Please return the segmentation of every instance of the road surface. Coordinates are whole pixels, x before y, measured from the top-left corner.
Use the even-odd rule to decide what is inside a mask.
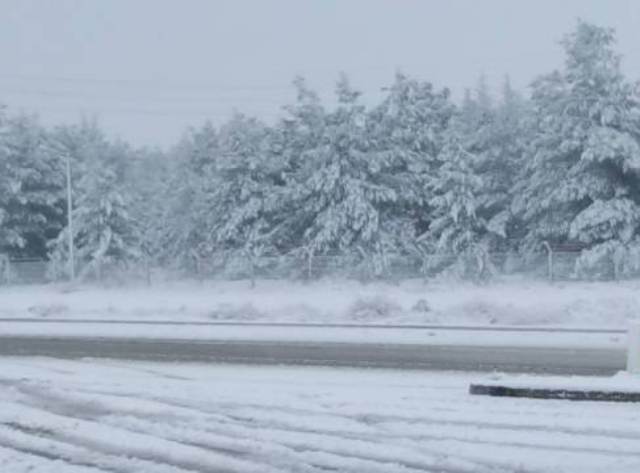
[[[68,359],[91,358],[102,358],[153,361],[300,365],[373,367],[434,370],[492,371],[564,374],[609,375],[625,368],[625,350],[610,348],[576,348],[485,346],[458,346],[415,344],[352,343],[234,340],[162,340],[129,338],[21,336],[1,335],[0,340],[0,356],[32,356]]]

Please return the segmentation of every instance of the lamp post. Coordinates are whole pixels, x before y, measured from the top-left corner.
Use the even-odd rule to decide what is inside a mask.
[[[69,258],[68,265],[69,263],[69,273],[70,281],[75,281],[75,275],[74,253],[73,232],[72,203],[71,172],[71,168],[70,157],[67,153],[66,158],[66,179],[67,201],[68,246]]]

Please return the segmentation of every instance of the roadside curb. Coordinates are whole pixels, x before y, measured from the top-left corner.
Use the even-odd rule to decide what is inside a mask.
[[[538,399],[550,399],[580,401],[632,402],[640,402],[640,391],[628,391],[586,390],[554,388],[538,388],[516,387],[506,385],[484,384],[470,384],[469,393],[473,395],[484,395],[498,397],[531,398]]]

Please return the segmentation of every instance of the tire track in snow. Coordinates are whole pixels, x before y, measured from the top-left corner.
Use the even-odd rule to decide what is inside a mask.
[[[427,439],[440,442],[449,441],[457,441],[470,444],[484,444],[505,447],[511,446],[521,448],[536,448],[566,451],[597,453],[616,455],[622,455],[635,456],[636,452],[626,452],[622,450],[611,451],[602,449],[596,450],[592,448],[558,447],[533,443],[526,443],[506,442],[501,440],[492,442],[488,441],[473,439],[463,436],[450,436],[406,435],[399,434],[397,435],[377,432],[375,437],[386,439],[388,441],[392,439],[406,445],[406,440]],[[336,436],[340,438],[363,439],[371,440],[372,437],[349,431],[325,431],[316,428],[309,431],[316,433],[320,432]],[[282,408],[281,410],[290,413],[301,414],[308,413],[308,411],[297,409]],[[291,427],[287,430],[294,431],[308,431],[298,426],[281,425],[280,427]],[[386,415],[383,420],[390,421],[401,422],[403,418],[394,418]],[[466,427],[487,427],[467,422],[463,424]],[[236,425],[246,425],[247,421],[238,421]],[[313,415],[318,415],[319,411],[312,411]],[[242,407],[247,408],[248,406],[243,404]],[[367,419],[369,424],[371,419]],[[504,430],[510,430],[508,427]],[[268,408],[272,409],[273,405]],[[383,421],[380,417],[379,421]]]
[[[84,414],[80,413],[74,416],[68,411],[71,406],[82,406],[91,403],[88,401],[66,399],[64,403],[58,405],[51,403],[51,399],[60,399],[60,396],[52,396],[51,393],[43,393],[37,390],[22,390],[28,392],[31,397],[39,395],[47,399],[49,411],[69,417],[86,420],[86,408]],[[401,464],[399,461],[391,462],[392,468],[384,467],[385,462],[376,462],[363,458],[355,456],[333,455],[337,458],[351,458],[355,461],[365,460],[361,466],[365,467],[371,471],[378,471],[383,472],[396,471]],[[207,448],[208,446],[198,442],[197,444],[184,442],[183,438],[176,441],[182,445],[189,445]],[[295,457],[299,464],[291,467],[288,471],[300,471],[301,458]],[[160,435],[156,432],[153,433],[154,438],[169,438],[175,441],[175,437],[172,436]],[[130,430],[117,423],[108,424],[119,430]],[[227,449],[216,448],[216,451],[220,452],[237,454],[239,451],[231,452]],[[407,468],[406,466],[402,469],[409,473],[412,471],[424,471],[424,469],[419,469]],[[102,406],[98,411],[105,412],[112,412],[107,406]],[[147,434],[149,433],[147,429],[138,429],[136,433]],[[284,448],[295,453],[295,449],[280,446],[281,449]],[[443,471],[450,471],[457,473],[458,470],[439,469]],[[37,406],[39,402],[34,402],[31,398],[31,405]],[[344,461],[334,462],[339,465],[344,465]],[[371,470],[372,465],[378,465],[378,468]],[[273,466],[282,467],[282,465],[277,463]],[[264,461],[262,457],[253,459]],[[358,468],[352,471],[363,471]],[[267,446],[273,448],[273,443]],[[189,419],[185,419],[184,422],[189,422]],[[102,417],[101,422],[106,421]],[[327,451],[323,453],[330,455]],[[117,414],[112,413],[112,417]],[[78,410],[83,412],[83,409]]]
[[[113,410],[107,406],[97,406],[92,400],[72,399],[62,399],[62,396],[31,389],[22,389],[32,397],[38,397],[43,398],[47,401],[48,409],[61,415],[72,416],[81,419],[86,419],[86,413],[87,409],[82,407],[89,405],[90,409],[102,413],[110,412],[114,415]],[[434,464],[433,459],[429,457],[430,463],[411,463],[397,458],[391,458],[370,452],[359,455],[351,454],[343,449],[339,453],[320,450],[308,446],[302,450],[317,453],[321,452],[334,454],[343,458],[350,458],[360,460],[371,460],[371,456],[376,457],[379,465],[392,465],[396,468],[403,466],[406,471],[421,471],[436,468],[443,471],[457,472],[466,471],[477,471],[478,464],[469,469],[450,468],[443,464]],[[348,439],[362,441],[362,437],[354,437],[351,432],[338,431],[330,432],[321,429],[315,431],[303,428],[295,428],[290,432],[310,432],[333,436],[340,442]],[[375,446],[372,450],[379,450],[385,447],[379,442],[372,442],[373,434],[366,441]],[[246,419],[241,419],[237,424],[241,426],[246,426]],[[116,424],[111,424],[115,428],[123,429]],[[75,415],[70,412],[75,406]],[[61,403],[51,402],[52,398]],[[414,455],[420,452],[409,452]],[[352,421],[345,417],[344,420]],[[372,465],[367,463],[368,468]],[[226,418],[233,419],[227,415]]]
[[[86,468],[90,471],[118,473],[130,473],[135,470],[112,467],[93,461],[86,461],[80,458],[90,456],[92,452],[48,438],[49,431],[42,429],[37,429],[17,423],[0,423],[0,446],[52,461],[58,461],[68,465]]]
[[[623,430],[612,428],[593,428],[575,427],[564,425],[556,425],[549,427],[550,420],[558,421],[557,415],[541,415],[539,411],[530,413],[536,415],[537,424],[524,424],[520,422],[494,422],[486,419],[487,409],[469,413],[468,409],[451,409],[452,413],[459,414],[463,411],[466,418],[480,413],[484,414],[484,420],[462,420],[457,416],[439,416],[409,415],[404,410],[404,415],[395,415],[373,414],[369,411],[349,409],[342,411],[331,408],[319,410],[315,409],[302,409],[285,406],[267,405],[266,410],[264,405],[247,403],[237,404],[228,403],[220,405],[230,409],[239,408],[253,408],[259,410],[277,411],[298,416],[324,416],[345,419],[358,420],[368,425],[374,425],[391,422],[404,422],[408,425],[417,424],[438,425],[452,425],[466,427],[489,428],[499,430],[536,432],[547,433],[563,433],[584,436],[605,436],[623,440],[640,440],[640,416],[636,418],[631,418],[627,415],[621,418],[631,427],[636,430]],[[496,410],[491,412],[504,417],[510,411]],[[573,421],[578,420],[584,422],[584,418],[576,416],[565,418]],[[513,414],[523,415],[523,410],[513,410]],[[431,410],[438,411],[437,404]],[[579,413],[584,416],[584,411]]]
[[[31,428],[50,430],[54,433],[54,439],[78,447],[108,455],[127,457],[131,457],[152,463],[173,466],[179,471],[210,472],[247,472],[266,473],[275,471],[265,465],[258,465],[247,461],[239,460],[223,455],[141,434],[136,434],[125,430],[104,425],[97,422],[66,416],[62,416],[45,410],[12,403],[6,403],[11,412],[0,412],[0,422],[24,422]],[[132,470],[137,472],[147,470]]]
[[[388,440],[393,439],[399,441],[417,439],[427,439],[440,442],[455,441],[470,444],[481,444],[505,447],[508,446],[529,449],[541,449],[572,452],[598,453],[606,455],[625,455],[634,457],[638,454],[634,451],[597,449],[590,447],[583,448],[568,446],[556,446],[531,442],[506,442],[502,440],[494,441],[481,440],[463,435],[436,436],[423,434],[415,435],[393,435],[377,433],[378,437],[382,436]],[[292,431],[306,431],[314,433],[319,432],[341,438],[369,439],[372,437],[349,431],[329,431],[316,428],[311,430],[299,425],[292,425],[280,422],[274,426]],[[457,425],[486,429],[495,427],[489,423],[458,422]],[[281,408],[278,410],[298,414],[310,414],[309,410]],[[377,421],[402,422],[403,418],[378,416]],[[440,423],[442,425],[456,424],[450,421],[440,421],[421,419],[421,423],[426,424]],[[507,437],[513,425],[503,425],[496,428],[506,430]],[[236,419],[240,425],[247,425],[247,419]],[[520,431],[531,431],[531,426],[521,426]],[[353,421],[353,419],[334,415],[333,418]],[[370,423],[377,416],[369,416],[364,424]],[[256,405],[242,405],[242,410],[251,407],[258,409]],[[326,415],[322,412],[310,411],[314,415]],[[70,404],[77,407],[79,403],[77,399]],[[557,432],[557,429],[548,429],[546,431]],[[571,432],[582,436],[580,432]],[[272,420],[269,427],[274,427]],[[269,406],[269,410],[273,410],[273,406]],[[103,409],[110,412],[109,408]],[[411,423],[416,424],[415,420]]]
[[[398,423],[404,423],[408,426],[419,425],[428,425],[453,426],[467,428],[490,429],[499,431],[518,432],[533,432],[544,434],[558,433],[577,436],[588,437],[605,437],[620,440],[629,440],[638,441],[640,446],[640,431],[634,432],[627,430],[582,428],[558,425],[551,427],[538,424],[508,423],[502,422],[480,421],[466,421],[455,418],[437,417],[429,417],[387,416],[375,415],[375,423],[380,424],[397,422]],[[549,421],[553,420],[557,422],[557,418],[549,416]]]
[[[447,455],[437,451],[429,451],[423,448],[415,450],[404,445],[394,445],[390,447],[388,442],[374,435],[364,437],[360,434],[354,434],[347,432],[336,432],[297,428],[280,428],[273,425],[262,425],[242,420],[233,424],[224,423],[220,425],[212,424],[205,426],[206,431],[236,436],[242,438],[277,439],[278,444],[285,445],[300,451],[324,452],[344,457],[351,457],[401,465],[421,471],[466,472],[492,471],[502,471],[502,466],[494,463],[487,465],[483,462],[461,456]],[[420,459],[412,461],[402,460],[408,456]],[[486,465],[490,469],[483,470]],[[390,451],[396,452],[393,456]],[[321,444],[322,448],[315,446]],[[503,471],[512,471],[508,469]]]
[[[604,448],[599,445],[608,440],[608,436],[584,436],[577,432],[572,432],[560,438],[556,436],[551,444],[545,432],[528,431],[524,429],[517,431],[507,428],[493,428],[486,425],[466,423],[463,429],[453,429],[444,422],[438,426],[423,424],[435,430],[446,428],[460,431],[457,435],[451,434],[448,439],[469,443],[500,445],[506,445],[510,442],[514,435],[522,438],[523,434],[529,434],[532,438],[527,442],[521,442],[522,445],[517,445],[514,441],[514,446],[530,447],[534,449],[545,449],[557,451],[577,452],[598,451],[606,455],[615,455],[640,456],[640,436],[636,436],[629,439],[619,439],[614,443],[610,442],[611,448]],[[273,414],[272,410],[262,413],[258,410],[246,412],[244,405],[240,411],[246,414],[240,414],[240,418],[249,421],[259,421],[263,414],[263,425],[296,431],[313,432],[320,430],[331,435],[342,436],[350,435],[356,438],[389,437],[384,431],[377,430],[368,432],[364,431],[358,432],[346,430],[310,428],[300,424],[293,420]],[[582,446],[565,445],[557,445],[556,442],[582,443]],[[410,437],[400,433],[395,438],[401,439]],[[492,436],[497,439],[492,441],[485,438]],[[237,411],[233,416],[238,416]]]
[[[363,419],[363,424],[367,425],[394,422],[404,422],[408,425],[422,424],[429,425],[435,424],[449,426],[453,425],[470,428],[478,428],[511,431],[520,431],[546,433],[561,433],[584,437],[592,436],[597,437],[605,436],[623,440],[640,440],[640,432],[622,431],[614,429],[594,429],[581,427],[559,426],[549,427],[543,416],[538,415],[539,424],[524,424],[517,422],[468,421],[445,416],[420,417],[410,416],[397,416],[363,413],[348,416],[335,414],[328,410],[301,409],[282,406],[268,405],[269,411],[278,411],[302,417],[319,416],[341,420],[354,420]],[[68,405],[68,412],[78,413],[85,405],[95,408],[99,406],[91,400],[75,398],[71,401],[68,394],[55,399],[58,403]],[[205,410],[201,408],[195,409],[192,404],[174,402],[170,403],[161,398],[154,397],[145,399],[166,404],[173,409],[178,406],[200,414],[220,416],[217,411]],[[264,409],[265,405],[242,403],[242,408]],[[112,413],[113,406],[101,406],[99,410],[104,414]],[[234,409],[239,405],[221,403],[225,410],[229,408]],[[131,394],[128,399],[142,400],[137,394]],[[103,397],[114,396],[110,393],[100,393]],[[465,412],[465,416],[469,417],[470,413]],[[95,394],[98,391],[89,391]],[[504,415],[503,410],[498,412]],[[552,419],[557,422],[557,417]]]
[[[136,432],[146,432],[161,438],[177,441],[184,444],[234,453],[267,463],[284,471],[290,471],[304,473],[319,473],[327,470],[323,465],[313,464],[307,461],[303,461],[294,449],[267,441],[261,441],[239,437],[221,435],[181,426],[172,425],[172,430],[168,430],[156,422],[139,419],[119,418],[115,416],[110,419],[102,419],[102,421]]]
[[[261,432],[267,437],[277,437],[277,432],[284,432],[294,434],[300,439],[308,435],[326,435],[334,437],[338,441],[343,441],[341,448],[347,445],[344,440],[365,441],[370,442],[373,440],[380,448],[384,449],[389,445],[389,441],[395,437],[377,433],[372,436],[343,431],[333,432],[322,432],[317,430],[300,428],[299,426],[274,426],[272,422],[268,425],[262,424],[258,424],[256,418],[250,418],[248,419],[241,419],[234,427],[242,429],[238,435],[243,437],[256,435],[256,431]],[[483,465],[493,470],[497,468],[503,468],[507,471],[513,470],[513,465],[490,461],[485,458],[480,458],[475,455],[461,455],[458,449],[455,454],[449,452],[449,456],[453,458],[458,458],[474,462],[478,465]],[[415,452],[422,453],[429,453],[443,457],[443,450],[426,449],[424,444],[420,444]],[[402,435],[399,435],[394,438],[398,441],[396,446],[407,447],[407,443]],[[465,443],[472,447],[476,445],[476,442],[461,438],[460,443]],[[230,427],[227,423],[219,428],[228,435]],[[495,447],[505,447],[504,442],[496,442]],[[518,447],[519,450],[525,449],[529,446],[525,444],[522,448]],[[478,471],[476,466],[472,471]],[[521,468],[522,471],[528,471],[527,469]],[[529,449],[529,453],[536,448]],[[212,428],[210,424],[208,429]]]
[[[30,473],[41,472],[48,473],[54,471],[60,471],[60,467],[64,467],[66,473],[92,473],[99,472],[102,470],[91,469],[84,467],[69,464],[59,459],[50,459],[46,458],[46,454],[34,453],[29,451],[29,449],[22,449],[18,447],[0,446],[0,466],[3,472],[11,471],[12,472],[21,472]]]
[[[413,435],[398,434],[394,435],[382,434],[386,438],[412,442],[417,445],[426,440],[438,442],[452,441],[477,445],[483,445],[495,447],[513,447],[527,449],[556,451],[561,452],[569,452],[585,454],[592,454],[616,457],[625,456],[638,459],[640,462],[640,450],[637,443],[640,439],[636,439],[635,450],[618,449],[614,450],[589,446],[582,447],[566,445],[553,445],[549,443],[543,443],[501,440],[486,440],[475,437],[468,437],[464,434],[458,435],[417,434]]]
[[[468,403],[460,407],[461,402],[435,403],[427,396],[424,401],[428,401],[432,411],[452,412],[450,416],[417,416],[407,414],[407,408],[403,409],[402,414],[392,415],[374,414],[370,411],[355,409],[336,410],[336,406],[331,406],[325,409],[303,409],[271,404],[242,403],[242,407],[250,407],[272,411],[278,411],[303,416],[322,416],[343,419],[347,417],[367,419],[364,423],[391,421],[405,421],[409,423],[448,424],[469,427],[484,427],[509,430],[518,430],[546,432],[558,432],[579,435],[608,436],[617,438],[634,440],[640,438],[640,416],[630,419],[627,412],[622,413],[618,420],[625,421],[631,429],[625,430],[598,427],[584,426],[585,409],[581,408],[573,415],[566,415],[559,419],[556,411],[549,407],[549,413],[539,411],[545,406],[541,404],[535,406],[539,409],[530,412],[515,408],[511,409],[488,410],[483,406],[479,405],[470,412]],[[183,407],[192,410],[197,410],[201,413],[210,415],[215,413],[205,407],[211,403],[187,403],[176,400],[168,400],[164,397],[155,396],[148,398],[156,402],[161,402],[173,407]],[[510,422],[486,421],[488,412],[492,414],[503,418],[511,414],[522,417],[526,414],[532,414],[526,425],[517,419]],[[459,419],[462,410],[466,419],[476,416],[483,419],[472,421]],[[230,403],[217,403],[217,405],[233,408],[238,404]],[[140,398],[139,393],[131,393],[132,398]],[[579,426],[566,425],[578,420]],[[559,420],[569,421],[562,425],[558,424]],[[99,394],[112,395],[106,391]],[[548,426],[552,419],[554,427]],[[536,424],[531,423],[531,419],[536,419]]]
[[[315,449],[310,446],[302,448],[298,447],[291,448],[277,443],[259,442],[251,439],[243,450],[235,450],[239,453],[250,455],[255,447],[266,447],[270,452],[279,455],[278,459],[282,459],[283,453],[297,461],[291,465],[279,461],[272,464],[284,471],[298,472],[309,471],[324,471],[339,468],[339,471],[353,471],[358,473],[362,471],[386,473],[400,471],[408,473],[430,471],[440,471],[444,473],[459,473],[463,471],[478,471],[476,467],[472,470],[463,470],[447,468],[446,466],[421,465],[417,468],[409,462],[405,462],[401,460],[377,461],[365,456],[340,454],[319,449]],[[163,430],[155,432],[142,422],[138,422],[134,427],[123,419],[114,418],[110,421],[114,425],[123,426],[136,432],[151,432],[160,438],[179,439],[180,443],[193,444],[189,441],[185,441],[182,436]],[[194,444],[205,448],[211,444],[205,440],[212,432],[195,431],[193,434],[201,436],[201,440],[195,442]],[[228,442],[242,442],[247,436],[239,436],[231,437],[227,436]],[[291,453],[299,455],[292,457]],[[220,448],[218,444],[215,448]]]
[[[580,405],[563,402],[540,403],[532,401],[484,402],[459,394],[464,381],[446,376],[424,383],[402,377],[380,378],[372,382],[369,374],[354,378],[348,374],[325,376],[298,385],[288,370],[251,378],[222,369],[200,372],[186,367],[187,379],[164,375],[183,370],[176,366],[160,365],[159,370],[129,370],[127,365],[108,364],[103,368],[84,361],[71,376],[56,376],[35,368],[31,380],[22,379],[21,367],[8,369],[13,376],[0,383],[11,388],[0,392],[0,400],[15,401],[0,405],[0,421],[24,422],[30,435],[78,434],[73,431],[76,420],[84,427],[98,425],[105,431],[88,435],[90,442],[102,442],[104,435],[123,438],[107,446],[119,455],[128,455],[130,434],[139,434],[152,447],[173,445],[180,455],[196,451],[253,460],[254,472],[263,470],[315,473],[330,471],[374,472],[419,471],[492,472],[499,471],[576,471],[581,464],[585,471],[639,471],[640,460],[635,442],[640,439],[640,416],[630,409],[609,405]],[[26,408],[27,416],[10,417],[16,402]],[[110,455],[89,445],[83,448],[102,459]],[[597,406],[608,421],[588,417]],[[153,472],[153,468],[129,468],[126,473]],[[79,446],[75,439],[55,437],[57,441]],[[617,450],[603,454],[596,449]],[[165,472],[158,462],[156,472]],[[572,443],[560,434],[573,437]],[[204,466],[195,471],[211,471]],[[579,461],[569,469],[570,461]]]

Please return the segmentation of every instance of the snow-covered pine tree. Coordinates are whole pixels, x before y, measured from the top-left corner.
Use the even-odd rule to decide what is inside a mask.
[[[587,246],[578,263],[582,269],[598,267],[610,276],[622,270],[631,260],[623,255],[637,252],[640,223],[640,145],[640,118],[637,94],[620,71],[620,59],[613,49],[615,40],[613,31],[580,21],[575,31],[563,40],[566,57],[565,70],[541,77],[533,84],[533,101],[537,133],[531,145],[525,172],[516,191],[515,207],[528,224],[527,246],[534,247],[544,240],[554,243],[577,241]]]
[[[477,197],[477,214],[486,224],[486,234],[482,240],[487,252],[504,252],[513,248],[509,238],[517,229],[511,211],[511,192],[521,167],[523,148],[527,134],[525,124],[525,103],[511,87],[508,78],[503,85],[501,102],[497,103],[492,99],[485,77],[481,76],[474,94],[467,93],[460,113],[464,129],[464,149],[476,157],[474,165],[474,172],[480,179],[482,184]]]
[[[337,84],[338,107],[326,117],[323,137],[317,146],[305,153],[305,165],[295,194],[300,210],[297,216],[305,227],[302,243],[305,252],[309,254],[338,254],[352,257],[357,260],[373,261],[377,271],[381,270],[383,265],[379,263],[386,251],[384,247],[385,242],[380,230],[380,208],[396,201],[396,192],[380,179],[381,168],[369,148],[366,120],[367,116],[365,108],[358,101],[359,92],[355,91],[343,74]]]
[[[430,184],[432,216],[428,232],[421,238],[427,253],[431,254],[427,261],[427,268],[431,271],[440,271],[444,270],[462,278],[480,279],[487,276],[490,270],[487,257],[487,222],[480,214],[480,197],[483,191],[483,181],[476,171],[483,158],[467,149],[473,145],[476,122],[468,120],[472,117],[460,112],[452,121],[446,135],[445,143],[439,156],[441,164]]]
[[[396,193],[397,199],[381,209],[380,223],[383,235],[388,238],[387,246],[396,254],[420,254],[421,247],[415,240],[428,229],[431,217],[429,184],[440,163],[440,154],[444,140],[444,135],[454,111],[454,107],[450,100],[448,89],[436,90],[431,83],[418,81],[398,73],[383,102],[369,113],[368,128],[372,161],[379,167],[380,179]]]
[[[216,166],[219,158],[218,131],[209,123],[205,123],[201,128],[189,130],[175,148],[169,153],[164,190],[165,209],[160,217],[162,222],[160,250],[159,258],[166,266],[200,272],[200,262],[212,257],[216,250],[214,229],[219,217],[212,212],[215,207],[213,200],[218,180]]]
[[[296,103],[284,107],[285,115],[270,132],[268,151],[280,172],[280,177],[275,179],[276,205],[277,209],[274,213],[272,237],[273,244],[279,254],[305,258],[310,256],[303,248],[303,237],[308,222],[305,206],[300,204],[299,198],[305,191],[306,180],[314,168],[314,158],[309,153],[320,146],[324,137],[327,114],[317,94],[310,89],[303,78],[298,77],[292,82],[296,92]]]
[[[56,134],[56,146],[63,153],[67,153],[72,160],[74,169],[73,194],[73,235],[75,250],[75,264],[81,279],[92,275],[101,280],[105,269],[124,269],[139,258],[139,251],[135,223],[129,215],[129,198],[123,185],[124,175],[130,150],[124,145],[109,143],[95,123],[84,123],[80,126],[61,129]],[[69,228],[65,227],[56,239],[51,242],[52,275],[57,278],[67,271],[67,237]]]
[[[142,149],[130,153],[130,160],[124,179],[124,193],[129,196],[129,214],[135,222],[136,238],[147,277],[151,277],[151,268],[161,263],[166,263],[162,259],[166,251],[164,236],[167,231],[168,222],[166,209],[168,201],[167,195],[170,191],[168,182],[170,165],[168,155],[158,150]]]
[[[519,142],[525,112],[518,98],[507,83],[504,90],[503,102],[499,106],[495,106],[485,79],[481,77],[475,90],[466,92],[463,102],[446,133],[446,143],[439,158],[441,165],[435,172],[429,188],[436,195],[432,200],[435,216],[432,224],[422,240],[428,252],[435,254],[430,258],[432,269],[454,269],[459,276],[477,278],[489,277],[494,271],[493,263],[488,256],[492,252],[504,252],[510,248],[508,238],[513,227],[510,209],[511,201],[510,191],[515,179],[521,157]]]
[[[306,163],[306,152],[317,147],[323,138],[326,124],[326,111],[316,93],[308,87],[305,78],[298,77],[292,82],[296,92],[296,102],[292,105],[288,105],[283,108],[287,115],[280,122],[276,130],[276,136],[280,136],[283,144],[281,152],[288,177],[294,176]]]
[[[262,123],[256,119],[237,114],[219,130],[219,157],[215,168],[217,176],[211,199],[212,206],[209,210],[215,219],[213,230],[217,250],[224,251],[232,258],[240,258],[249,263],[249,269],[253,271],[255,262],[262,255],[273,251],[273,241],[272,237],[274,213],[278,210],[277,182],[280,178],[280,164],[268,150],[269,129]]]
[[[473,169],[481,184],[476,193],[477,209],[476,214],[493,232],[484,236],[484,251],[495,251],[500,249],[500,243],[496,241],[506,237],[506,229],[509,218],[509,205],[507,192],[512,182],[512,178],[509,174],[509,159],[502,152],[502,137],[498,132],[497,113],[494,102],[484,75],[482,75],[473,94],[469,91],[466,92],[461,111],[460,123],[461,129],[457,130],[463,149],[475,157]]]
[[[484,187],[487,194],[483,206],[489,210],[488,221],[488,228],[497,236],[495,249],[502,252],[517,252],[523,233],[523,227],[522,223],[513,212],[512,206],[514,185],[516,185],[523,166],[523,159],[532,135],[531,129],[530,104],[522,95],[512,88],[508,75],[503,82],[501,93],[501,99],[494,111],[494,124],[492,134],[493,150],[491,154],[490,177],[485,178]]]
[[[6,139],[6,120],[4,106],[0,105],[0,249],[0,282],[8,277],[8,257],[5,253],[7,249],[15,240],[12,236],[12,232],[10,233],[6,224],[8,217],[7,209],[9,199],[13,192],[12,182],[7,149],[5,145]]]
[[[47,145],[47,134],[34,117],[21,115],[7,118],[2,129],[0,159],[0,253],[6,253],[13,257],[45,258],[47,253],[46,245],[49,238],[55,237],[62,227],[63,211],[63,168],[58,158]]]

